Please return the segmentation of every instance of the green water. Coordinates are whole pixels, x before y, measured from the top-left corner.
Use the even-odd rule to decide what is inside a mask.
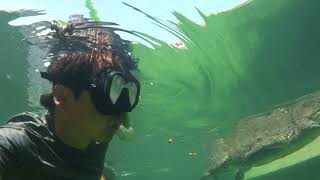
[[[274,105],[285,102],[291,99],[319,89],[320,85],[319,76],[320,56],[319,52],[320,32],[319,10],[320,2],[316,0],[303,1],[297,0],[255,0],[243,6],[217,15],[203,16],[206,25],[201,27],[177,12],[173,13],[180,22],[177,26],[191,41],[184,41],[187,49],[177,49],[155,39],[162,46],[156,46],[152,49],[140,44],[134,44],[134,53],[140,60],[139,64],[141,72],[142,90],[141,101],[135,112],[130,115],[136,132],[136,138],[131,142],[123,142],[116,138],[112,143],[107,155],[107,162],[116,168],[120,180],[147,180],[180,179],[193,180],[198,179],[206,166],[207,152],[207,142],[217,137],[226,135],[232,131],[232,126],[239,118],[272,109]],[[4,120],[16,113],[27,110],[37,110],[36,93],[42,91],[41,85],[37,80],[37,74],[34,70],[39,63],[35,55],[30,55],[30,47],[21,42],[22,36],[19,32],[19,28],[9,26],[7,22],[15,18],[16,14],[1,12],[0,17],[0,35],[2,62],[0,74],[1,90],[0,118]],[[257,179],[313,179],[319,160],[311,163],[296,166],[292,169],[280,171]],[[173,138],[173,144],[168,144],[168,138]],[[188,155],[189,152],[197,152],[195,156]],[[232,179],[230,175],[226,175],[223,179]]]
[[[9,20],[14,20],[18,16],[14,14],[5,13],[0,11],[1,12],[0,19],[0,55],[1,53],[0,79],[1,84],[0,87],[1,91],[0,99],[0,118],[3,123],[6,119],[10,116],[18,112],[29,110],[28,103],[27,99],[28,99],[27,89],[28,85],[28,71],[28,63],[25,58],[27,56],[28,52],[26,44],[21,41],[24,37],[19,33],[19,29],[15,27],[11,27],[7,24]]]

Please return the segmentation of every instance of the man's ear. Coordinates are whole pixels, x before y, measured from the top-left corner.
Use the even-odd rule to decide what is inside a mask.
[[[53,90],[53,94],[54,102],[56,106],[60,106],[64,104],[69,101],[74,99],[74,97],[73,93],[70,88],[67,87],[59,84],[58,84],[54,86]]]

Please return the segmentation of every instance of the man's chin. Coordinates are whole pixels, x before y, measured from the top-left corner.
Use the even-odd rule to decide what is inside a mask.
[[[106,135],[97,139],[99,140],[98,141],[102,143],[107,143],[111,141],[113,137],[113,135]]]

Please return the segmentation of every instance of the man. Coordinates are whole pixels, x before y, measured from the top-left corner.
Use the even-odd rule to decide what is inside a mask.
[[[104,164],[104,159],[108,144],[119,127],[125,120],[127,112],[131,112],[138,102],[140,90],[140,84],[130,71],[137,68],[137,64],[134,58],[128,52],[127,46],[118,45],[114,42],[122,41],[114,32],[92,29],[87,33],[73,34],[71,30],[68,35],[62,34],[63,38],[59,46],[59,54],[57,48],[53,48],[57,55],[52,61],[46,72],[41,72],[41,77],[48,80],[53,84],[51,93],[40,96],[40,102],[49,112],[43,117],[28,112],[16,115],[7,121],[0,129],[0,169],[1,179],[8,180],[22,179],[39,180],[88,180],[109,179],[102,176]],[[80,38],[85,47],[72,48]],[[88,37],[84,44],[84,34]]]

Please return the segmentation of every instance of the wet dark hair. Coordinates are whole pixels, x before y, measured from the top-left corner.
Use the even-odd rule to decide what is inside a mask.
[[[59,80],[55,81],[52,81],[53,87],[57,84],[61,84],[71,89],[77,99],[79,97],[84,89],[84,84],[95,77],[101,70],[110,69],[114,69],[120,71],[128,71],[137,69],[137,60],[132,55],[128,41],[122,40],[119,35],[113,32],[95,28],[97,29],[91,29],[83,30],[79,33],[66,36],[51,48],[50,54],[54,55],[52,58],[51,63],[47,69],[47,74],[56,75],[66,80],[64,81]],[[48,110],[51,115],[54,111],[55,105],[53,98],[53,92],[40,95],[40,104]]]

